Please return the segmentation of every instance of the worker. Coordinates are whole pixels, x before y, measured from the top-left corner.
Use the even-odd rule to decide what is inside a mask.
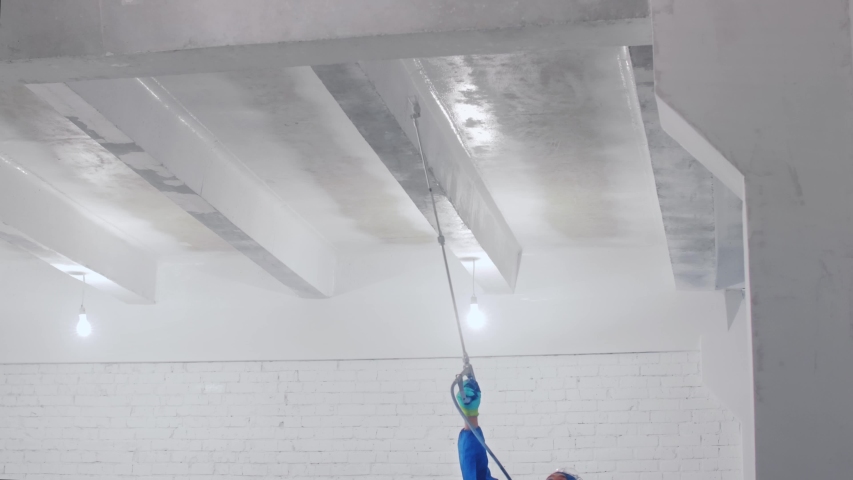
[[[465,425],[458,438],[458,451],[463,480],[496,480],[491,475],[488,465],[488,459],[486,450],[476,437],[478,436],[485,441],[482,430],[479,426],[478,421],[479,414],[478,410],[481,399],[481,390],[475,379],[469,378],[463,381],[464,398],[461,391],[456,394],[457,401],[464,415],[466,415],[471,426]],[[546,480],[581,480],[578,475],[560,470],[550,474]]]

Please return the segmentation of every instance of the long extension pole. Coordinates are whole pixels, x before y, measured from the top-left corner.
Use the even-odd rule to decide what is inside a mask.
[[[435,223],[438,234],[438,241],[441,247],[443,259],[452,301],[456,323],[463,354],[463,371],[457,377],[451,385],[450,392],[454,406],[476,438],[499,467],[508,480],[512,480],[499,460],[472,426],[469,420],[458,405],[454,391],[454,385],[458,385],[464,398],[465,394],[462,385],[462,376],[467,374],[473,379],[473,369],[470,364],[461,327],[461,323],[450,273],[445,244],[445,240],[441,228],[434,194],[429,175],[429,168],[423,150],[419,130],[418,119],[420,115],[418,103],[411,101],[412,111],[411,117],[414,125],[420,155],[422,160],[426,181],[430,195],[435,219]]]
[[[469,359],[467,352],[461,327],[461,323],[449,268],[445,244],[445,238],[442,232],[437,211],[435,196],[429,176],[429,168],[423,151],[419,129],[418,118],[420,115],[415,103],[413,106],[413,112],[411,116],[414,125],[419,151],[422,161],[426,181],[430,195],[434,214],[436,228],[438,233],[438,243],[440,244],[451,297],[458,332],[463,355],[463,365],[469,365]]]

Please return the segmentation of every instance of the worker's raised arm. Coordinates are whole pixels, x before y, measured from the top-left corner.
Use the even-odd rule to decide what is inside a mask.
[[[469,377],[462,383],[462,389],[456,395],[457,401],[463,413],[467,416],[469,421],[474,428],[478,428],[478,410],[481,400],[481,390],[475,379]],[[467,423],[463,428],[468,429]]]
[[[481,397],[481,391],[475,379],[469,378],[463,382],[464,398],[461,392],[457,393],[457,401],[462,411],[466,415],[473,430],[466,424],[459,435],[458,444],[459,457],[463,480],[493,480],[488,467],[487,452],[476,436],[483,438],[483,434],[478,423],[479,408]]]

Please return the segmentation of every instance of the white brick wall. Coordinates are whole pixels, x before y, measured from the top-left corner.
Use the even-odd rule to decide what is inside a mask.
[[[461,422],[450,402],[448,387],[460,365],[458,360],[430,360],[132,364],[0,365],[0,479],[108,479],[133,477],[159,479],[287,478],[292,479],[459,479],[455,441]],[[585,480],[740,480],[740,424],[701,384],[697,353],[649,353],[476,359],[474,363],[484,394],[480,417],[488,442],[517,480],[542,479],[557,466],[571,466],[583,473]]]

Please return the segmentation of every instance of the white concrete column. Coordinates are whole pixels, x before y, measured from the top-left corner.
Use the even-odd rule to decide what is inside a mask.
[[[809,2],[798,0],[652,0],[657,96],[669,113],[663,127],[728,185],[736,176],[732,172],[742,172],[746,213],[748,306],[751,320],[755,406],[755,472],[758,479],[853,478],[853,272],[853,68],[849,0],[825,0]]]

